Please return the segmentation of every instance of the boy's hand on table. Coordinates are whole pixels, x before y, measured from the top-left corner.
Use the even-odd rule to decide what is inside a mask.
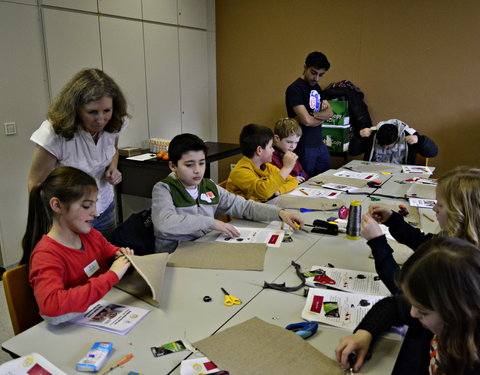
[[[236,227],[231,224],[218,220],[214,220],[215,226],[214,224],[214,229],[223,233],[224,233],[229,236],[234,238],[240,236],[240,232],[238,231]]]
[[[304,222],[303,218],[298,214],[297,213],[289,212],[285,210],[282,210],[279,212],[279,216],[283,222],[289,225],[293,231],[297,231],[303,226]],[[299,225],[295,225],[296,222]]]
[[[305,181],[305,177],[298,175],[297,174],[296,178],[299,184],[303,183]]]

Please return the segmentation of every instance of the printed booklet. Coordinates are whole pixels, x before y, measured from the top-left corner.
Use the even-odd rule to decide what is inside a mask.
[[[124,335],[130,331],[135,325],[149,313],[149,310],[141,308],[125,305],[113,303],[104,300],[100,300],[89,307],[86,313],[81,317],[71,321],[73,323],[83,326],[90,327],[122,335]]]

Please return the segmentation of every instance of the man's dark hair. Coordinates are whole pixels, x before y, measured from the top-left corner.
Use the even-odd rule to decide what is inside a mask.
[[[390,145],[395,143],[398,139],[399,138],[398,129],[395,125],[386,123],[388,124],[383,124],[378,130],[376,136],[377,141],[379,145],[384,146]]]
[[[240,146],[243,155],[249,158],[253,157],[258,146],[265,148],[269,142],[273,139],[274,135],[272,130],[266,126],[255,124],[249,124],[244,126],[241,132],[239,138]]]
[[[305,60],[306,68],[311,67],[313,67],[317,69],[325,69],[326,72],[330,68],[330,64],[327,58],[323,53],[316,51],[310,53]]]
[[[197,136],[193,134],[188,133],[184,133],[174,137],[170,142],[168,149],[169,159],[175,166],[182,157],[182,155],[191,151],[203,151],[207,156],[207,147],[203,140]]]

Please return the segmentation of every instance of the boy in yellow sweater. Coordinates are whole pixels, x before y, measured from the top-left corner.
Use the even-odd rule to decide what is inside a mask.
[[[249,199],[264,202],[276,196],[293,190],[298,186],[298,182],[295,177],[289,176],[294,167],[298,157],[294,152],[286,152],[283,157],[283,167],[280,169],[271,164],[272,156],[274,149],[272,145],[274,135],[271,129],[265,126],[254,124],[248,124],[242,130],[240,136],[240,146],[243,156],[230,173],[226,186],[227,190],[231,192]]]

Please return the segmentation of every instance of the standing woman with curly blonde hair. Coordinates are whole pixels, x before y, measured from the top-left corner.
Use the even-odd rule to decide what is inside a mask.
[[[48,113],[48,117],[34,133],[30,138],[36,145],[28,178],[28,187],[29,191],[37,184],[41,184],[53,169],[59,166],[70,166],[78,168],[92,176],[95,180],[99,189],[97,208],[99,215],[94,222],[93,227],[108,236],[115,226],[114,211],[114,195],[113,186],[121,182],[122,177],[117,168],[118,160],[118,147],[119,134],[127,127],[129,115],[127,111],[126,100],[121,90],[111,77],[99,69],[83,69],[72,77],[51,104]]]

